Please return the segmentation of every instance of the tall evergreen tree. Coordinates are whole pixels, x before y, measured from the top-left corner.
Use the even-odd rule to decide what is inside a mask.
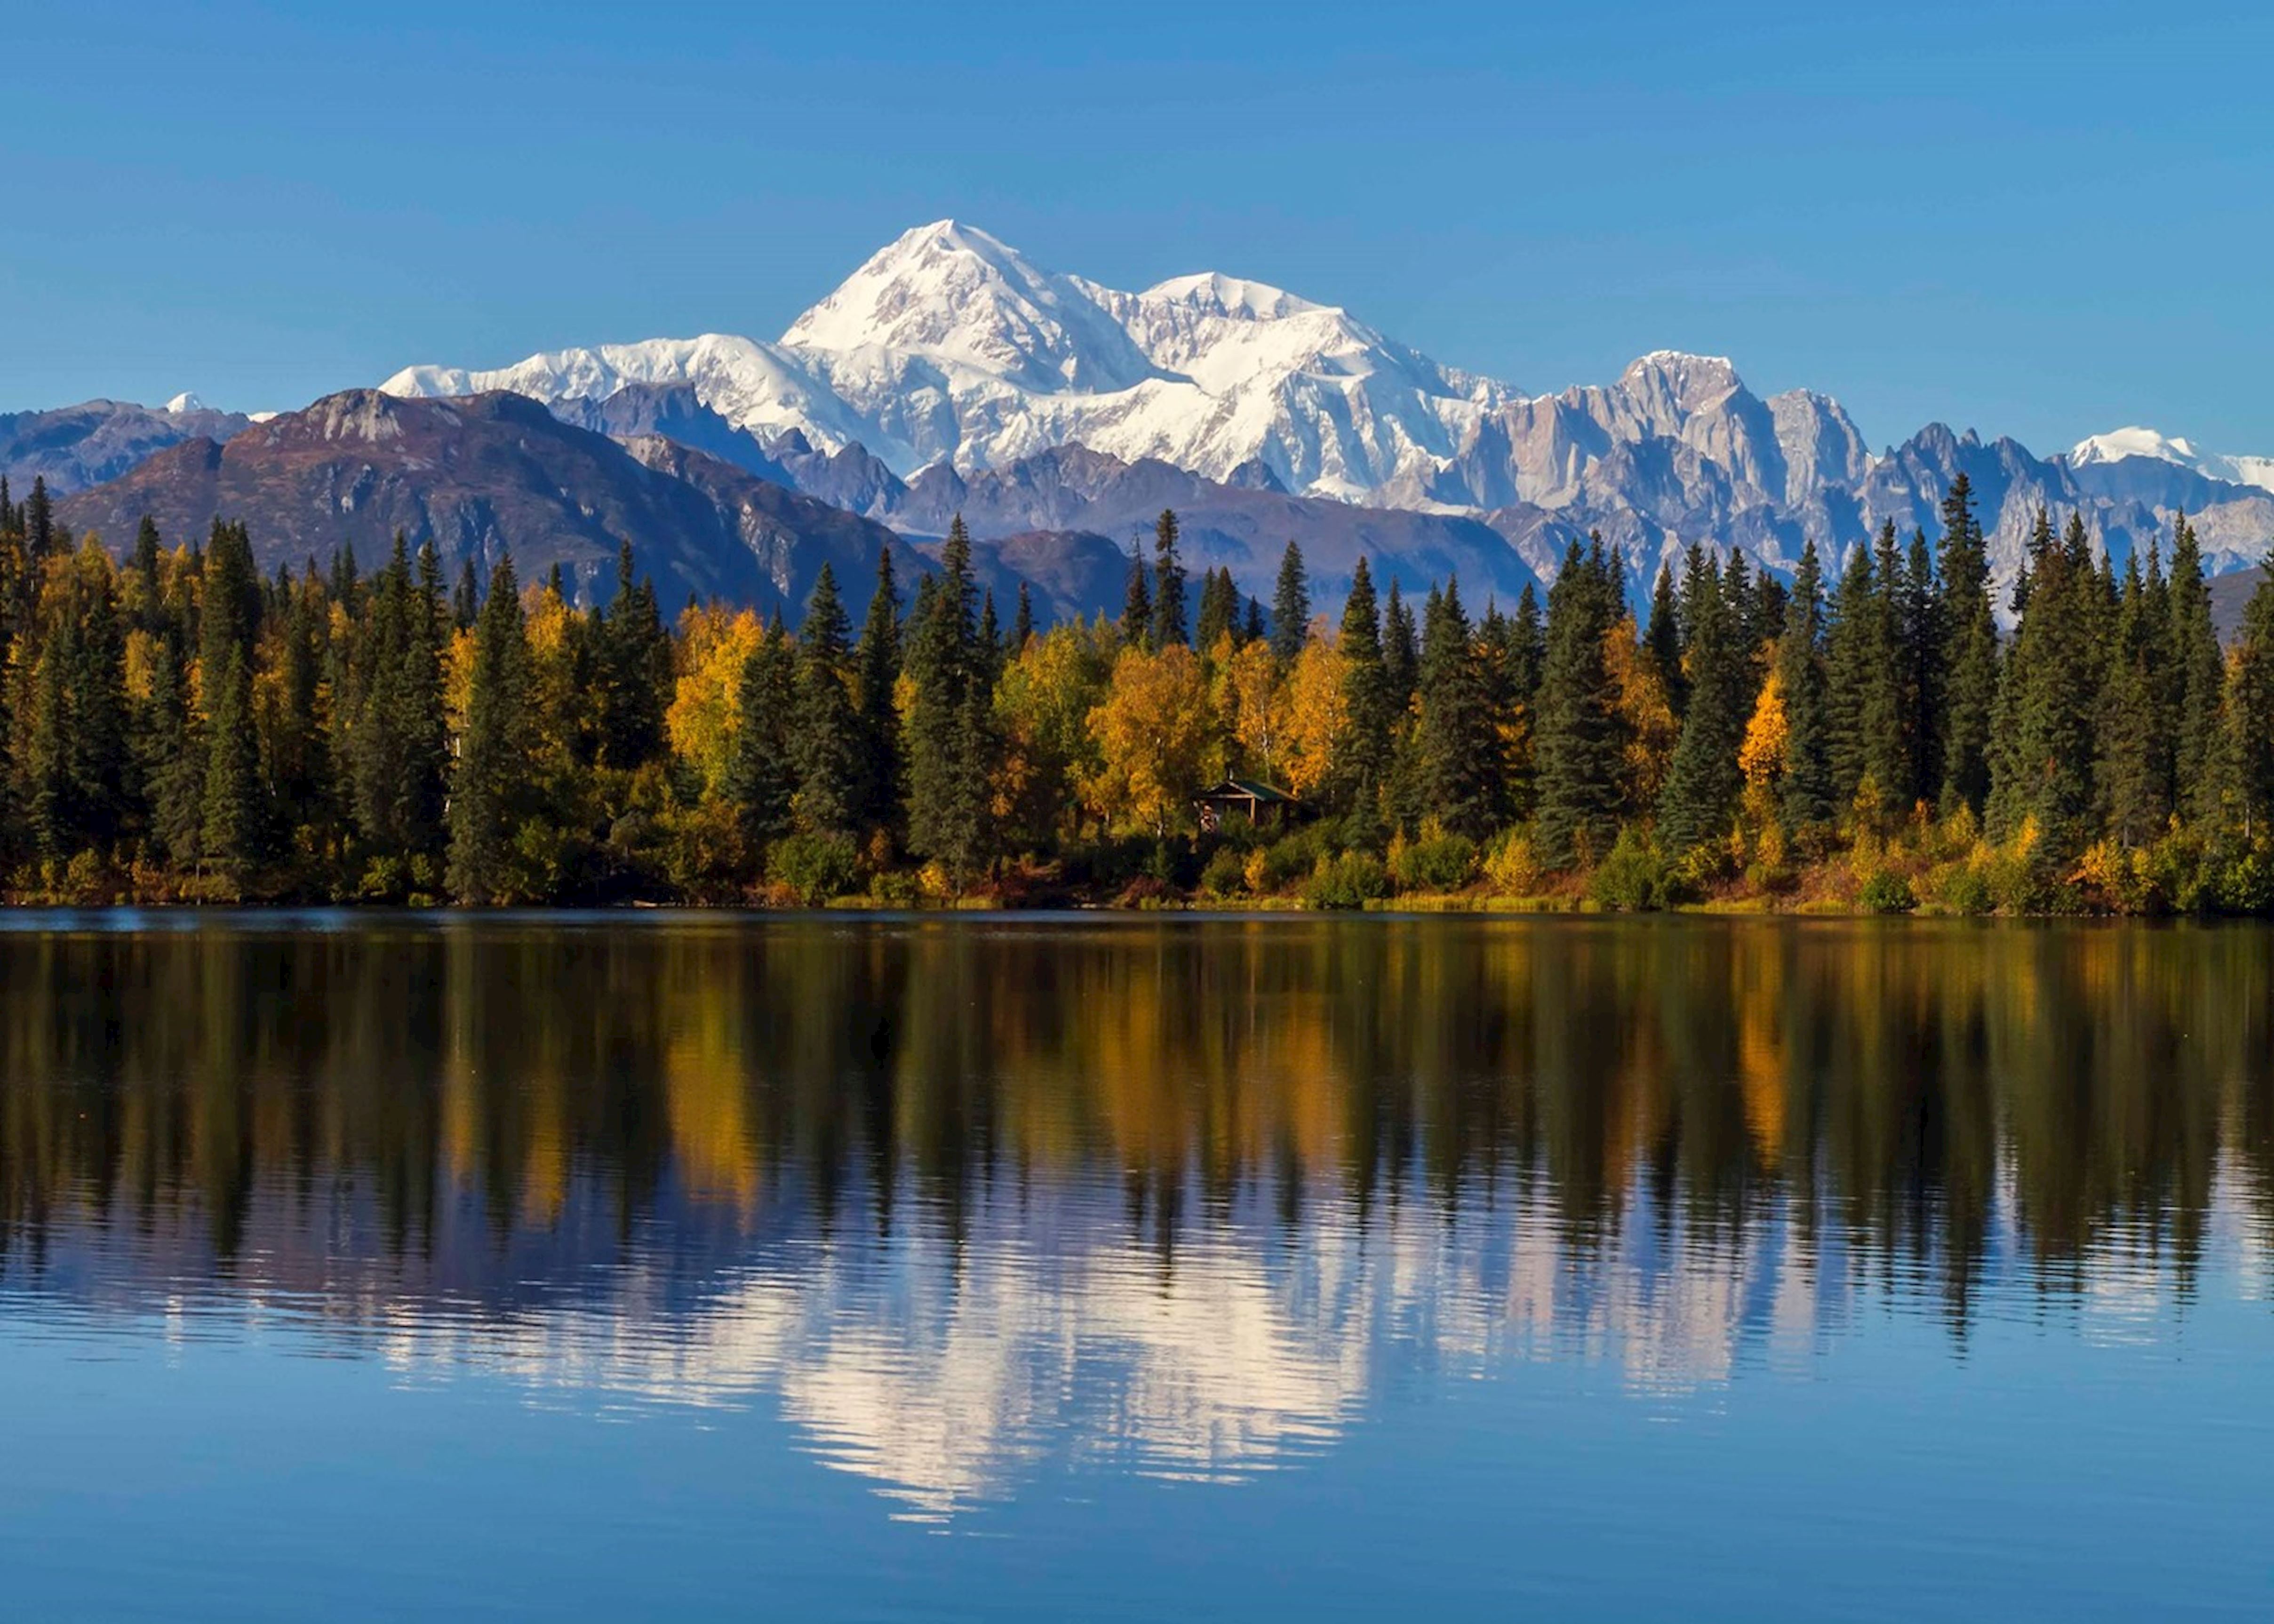
[[[1404,720],[1413,703],[1419,677],[1420,657],[1417,629],[1412,613],[1404,600],[1398,583],[1393,578],[1384,606],[1382,630],[1383,682],[1394,724]],[[1432,598],[1438,598],[1437,590],[1433,583]]]
[[[2062,540],[2052,542],[2050,517],[2044,517],[2031,545],[2030,588],[2008,660],[2000,709],[2006,735],[1994,760],[1989,823],[1994,834],[2009,835],[2033,823],[2045,859],[2057,862],[2073,855],[2087,843],[2095,801],[2095,727],[2106,655],[2097,621],[2103,604],[2090,539],[2080,517],[2073,515]]]
[[[1687,681],[1683,668],[1683,632],[1671,568],[1662,563],[1655,580],[1643,644],[1645,652],[1666,691],[1670,708],[1677,719],[1683,714],[1687,701]],[[1691,548],[1693,562],[1700,550]]]
[[[2168,779],[2160,768],[2153,672],[2157,632],[2148,618],[2149,596],[2135,555],[2127,563],[2100,689],[2094,771],[2100,823],[2119,843],[2130,848],[2144,846],[2162,830],[2169,816]]]
[[[1119,624],[1120,637],[1125,646],[1141,647],[1149,645],[1154,620],[1154,609],[1150,583],[1150,572],[1141,552],[1133,545],[1123,612]]]
[[[1744,733],[1745,650],[1740,646],[1739,608],[1725,592],[1721,571],[1709,555],[1694,554],[1683,582],[1690,698],[1658,806],[1660,841],[1669,853],[1683,853],[1724,833],[1742,786],[1736,755]]]
[[[441,615],[431,547],[424,548],[416,578],[400,532],[390,560],[373,583],[367,625],[360,637],[358,715],[350,743],[358,830],[372,856],[403,859],[416,868],[440,855],[448,741],[441,693]]]
[[[1824,611],[1819,557],[1812,538],[1805,544],[1786,603],[1775,666],[1786,716],[1787,735],[1783,775],[1780,786],[1780,819],[1787,835],[1832,825],[1839,814],[1833,766],[1832,724],[1824,656]]]
[[[2241,832],[2246,839],[2263,840],[2274,833],[2274,545],[2261,564],[2260,577],[2246,605],[2233,653],[2225,719],[2232,734],[2233,777]]]
[[[1344,662],[1344,725],[1333,753],[1336,802],[1362,838],[1380,830],[1382,818],[1382,799],[1392,765],[1392,709],[1383,665],[1378,605],[1368,562],[1362,555],[1356,564],[1337,643]]]
[[[915,850],[942,862],[960,885],[989,853],[988,779],[992,760],[991,699],[979,667],[969,536],[959,515],[952,525],[943,553],[934,602],[908,658],[916,695],[907,721],[909,833]]]
[[[1905,563],[1902,590],[1897,600],[1895,634],[1899,655],[1899,681],[1909,757],[1906,776],[1909,798],[1932,803],[1938,796],[1942,780],[1941,752],[1943,732],[1940,659],[1940,617],[1932,554],[1923,529],[1915,527]]]
[[[1025,651],[1035,633],[1035,625],[1028,583],[1023,578],[1020,583],[1013,623],[1007,652],[1013,658]]]
[[[1549,591],[1534,752],[1536,822],[1539,854],[1552,868],[1599,861],[1609,851],[1623,807],[1625,729],[1617,705],[1608,647],[1623,608],[1620,585],[1597,537],[1585,552],[1574,542]]]
[[[1220,640],[1230,635],[1237,641],[1239,598],[1228,568],[1205,571],[1194,635],[1195,645],[1203,654],[1212,654]]]
[[[28,556],[36,563],[62,552],[63,544],[54,520],[52,501],[42,476],[35,476],[25,508],[23,528]]]
[[[1936,706],[1941,808],[1946,814],[1965,807],[1981,814],[1989,792],[1992,734],[1999,679],[1999,651],[1984,535],[1973,513],[1970,483],[1963,472],[1956,476],[1942,507],[1942,530],[1935,616],[1940,677]]]
[[[1178,552],[1180,527],[1174,511],[1164,508],[1156,521],[1154,587],[1152,595],[1150,645],[1156,650],[1189,642],[1186,597],[1186,573]]]
[[[2173,803],[2191,820],[2209,823],[2217,818],[2215,760],[2220,739],[2224,694],[2223,662],[2212,619],[2199,542],[2183,513],[2176,518],[2169,573],[2169,621],[2165,641],[2172,694],[2172,714],[2174,769]]]
[[[1441,596],[1433,590],[1419,659],[1417,735],[1419,766],[1419,797],[1424,816],[1434,817],[1451,831],[1480,838],[1492,831],[1505,810],[1504,786],[1485,671],[1454,578]]]
[[[831,567],[825,561],[817,577],[801,633],[795,690],[796,711],[790,741],[799,782],[794,808],[801,827],[822,833],[852,833],[860,817],[862,725],[851,695],[853,675],[847,640],[848,628]]]
[[[900,724],[895,703],[895,688],[900,671],[901,646],[898,596],[889,545],[879,549],[877,581],[855,657],[862,768],[858,819],[864,829],[892,829],[899,822],[901,771]]]
[[[1877,549],[1859,546],[1852,553],[1834,600],[1826,639],[1826,700],[1831,726],[1833,787],[1838,804],[1875,822],[1903,806],[1910,754],[1903,726],[1893,593],[1901,590],[1900,566],[1894,583],[1885,582],[1881,570],[1894,549],[1892,525],[1883,529]]]
[[[452,597],[452,620],[458,629],[470,629],[475,626],[480,608],[480,595],[473,559],[470,556],[463,561],[460,575]]]
[[[748,839],[762,847],[789,831],[798,778],[792,742],[796,696],[797,658],[778,614],[756,648],[744,661],[737,688],[737,723],[723,788]]]
[[[457,901],[480,906],[517,899],[521,887],[516,858],[516,835],[531,809],[528,714],[529,650],[516,572],[509,553],[497,564],[478,615],[465,721],[450,787],[446,885]]]
[[[1270,619],[1271,646],[1283,669],[1291,668],[1307,638],[1311,610],[1307,573],[1300,546],[1291,539],[1283,554]]]
[[[665,745],[664,713],[674,685],[671,647],[651,580],[636,576],[633,550],[628,540],[620,546],[615,593],[599,620],[594,637],[599,713],[597,756],[602,766],[634,770],[659,756]]]
[[[207,754],[204,778],[200,843],[203,859],[222,875],[241,884],[263,856],[263,824],[247,651],[242,644],[227,643],[218,666],[207,669],[202,677]]]

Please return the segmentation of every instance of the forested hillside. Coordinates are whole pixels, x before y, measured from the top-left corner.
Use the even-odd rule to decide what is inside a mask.
[[[241,523],[172,538],[146,519],[124,558],[61,529],[45,488],[0,495],[0,623],[7,725],[0,747],[0,863],[17,901],[336,899],[485,904],[611,900],[1239,899],[1348,906],[1404,893],[1630,907],[1684,902],[1963,912],[2233,910],[2274,907],[2274,587],[2262,579],[2223,649],[2193,531],[2115,572],[2080,520],[2041,515],[2001,633],[1980,527],[1962,478],[1932,538],[1886,530],[1834,572],[1811,546],[1789,584],[1696,548],[1637,623],[1615,548],[1573,545],[1547,594],[1475,613],[1453,579],[1412,603],[1359,561],[1337,620],[1313,618],[1305,560],[1291,544],[1269,612],[1219,570],[1187,579],[1175,514],[1163,512],[1118,618],[1038,626],[1025,592],[1005,605],[984,589],[961,523],[905,600],[888,547],[858,584],[823,566],[799,626],[714,603],[668,621],[627,545],[601,607],[576,607],[557,570],[525,583],[508,556],[481,581],[398,540],[373,571],[350,551],[267,575]],[[1289,831],[1198,832],[1193,795],[1226,773],[1276,784],[1302,802]],[[846,590],[868,598],[856,630]]]

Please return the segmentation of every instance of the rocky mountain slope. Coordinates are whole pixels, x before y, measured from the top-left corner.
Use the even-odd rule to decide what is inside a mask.
[[[19,496],[41,477],[51,493],[60,496],[119,477],[164,448],[199,438],[224,440],[250,425],[250,417],[211,410],[188,395],[158,409],[110,400],[94,400],[52,410],[0,414],[0,470]]]
[[[534,401],[499,392],[450,402],[407,400],[365,389],[348,391],[240,432],[225,442],[198,437],[156,453],[124,477],[64,500],[57,508],[64,523],[123,545],[147,512],[170,541],[202,535],[216,515],[246,523],[264,568],[326,559],[347,545],[367,564],[385,556],[399,530],[416,545],[431,539],[452,574],[468,558],[485,572],[509,549],[525,581],[560,566],[573,594],[586,601],[611,591],[619,540],[632,538],[668,610],[690,596],[787,608],[794,619],[824,559],[834,563],[849,595],[863,594],[879,548],[900,544],[886,528],[757,477],[700,451],[642,434],[625,444],[562,422]]]

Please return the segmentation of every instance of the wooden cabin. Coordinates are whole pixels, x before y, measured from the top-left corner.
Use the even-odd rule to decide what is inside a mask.
[[[1194,795],[1193,802],[1201,831],[1210,834],[1222,828],[1228,818],[1243,818],[1254,827],[1280,827],[1298,818],[1306,808],[1299,799],[1261,781],[1228,778]]]

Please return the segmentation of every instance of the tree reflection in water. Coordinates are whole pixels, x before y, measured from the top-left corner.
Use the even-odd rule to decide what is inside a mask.
[[[1600,1359],[1639,1389],[1717,1380],[1746,1358],[1808,1357],[1864,1311],[1937,1315],[1954,1350],[2000,1299],[2109,1332],[2183,1312],[2208,1265],[2260,1293],[2274,1216],[2274,931],[2246,929],[1721,921],[721,920],[351,919],[0,933],[0,1313],[276,1315],[425,1375],[471,1364],[636,1402],[734,1403],[773,1393],[827,1461],[874,1476],[915,1515],[938,1515],[1004,1491],[1054,1451],[1162,1473],[1236,1476],[1322,1446],[1401,1365],[1487,1372],[1516,1357]]]

